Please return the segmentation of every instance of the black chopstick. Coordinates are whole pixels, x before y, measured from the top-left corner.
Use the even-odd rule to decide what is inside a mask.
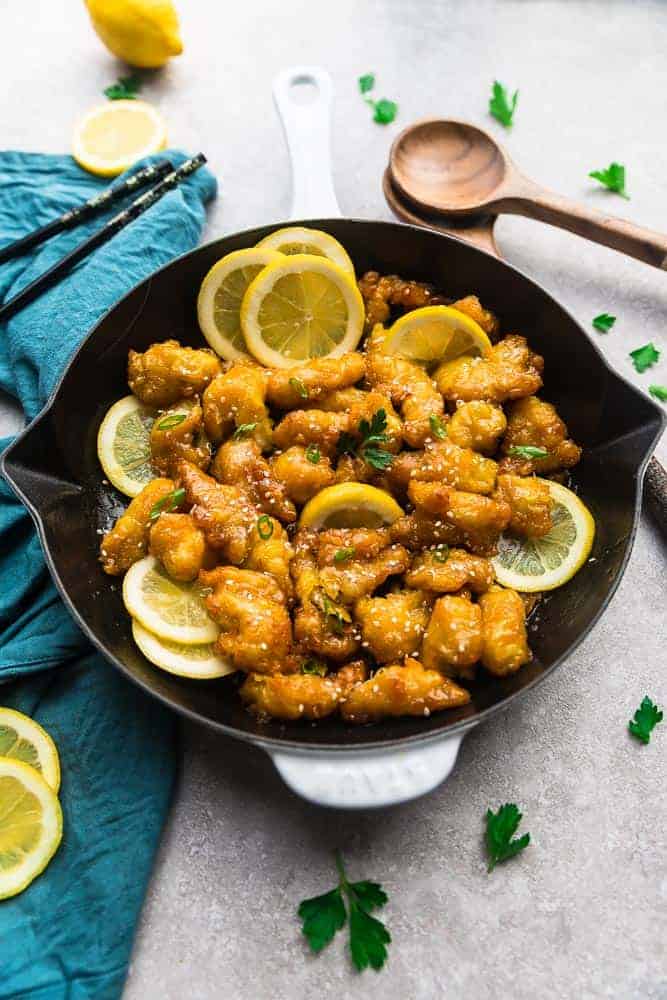
[[[201,167],[206,161],[205,154],[201,153],[182,164],[110,220],[100,229],[0,307],[0,321],[8,318],[55,283],[95,249],[106,242],[127,225],[137,218],[160,199],[163,195]]]
[[[116,186],[111,186],[75,208],[68,211],[50,222],[0,249],[0,264],[21,255],[55,235],[78,224],[84,220],[92,217],[103,211],[110,205],[148,184],[158,181],[174,169],[171,161],[165,160],[143,168]]]

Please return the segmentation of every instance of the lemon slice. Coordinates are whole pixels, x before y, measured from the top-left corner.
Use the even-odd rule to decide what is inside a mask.
[[[4,707],[0,707],[0,756],[19,760],[31,766],[41,773],[48,785],[57,793],[60,785],[60,768],[58,752],[51,737],[39,724],[29,717],[17,711]]]
[[[150,662],[168,672],[176,675],[199,680],[219,678],[236,671],[234,667],[217,654],[213,643],[193,645],[185,645],[162,639],[145,629],[138,620],[133,619],[132,628],[134,640],[141,651]]]
[[[138,100],[109,101],[90,110],[76,125],[72,145],[72,154],[80,166],[92,173],[101,176],[116,176],[133,165],[137,160],[155,153],[166,147],[166,129],[164,121],[156,109],[146,102]]]
[[[62,811],[56,794],[37,770],[22,761],[7,757],[0,757],[0,899],[8,898],[22,891],[42,872],[52,858],[62,839]]]
[[[349,482],[335,485],[324,489],[309,501],[302,510],[299,522],[300,527],[313,529],[348,528],[362,527],[375,528],[392,523],[403,515],[403,511],[390,494],[378,488],[365,484]]]
[[[202,598],[202,588],[197,582],[187,583],[172,580],[158,561],[153,556],[148,556],[134,564],[126,574],[123,583],[123,600],[128,613],[158,638],[186,645],[206,644],[214,642],[219,632],[218,627],[209,616]]]
[[[490,353],[492,345],[487,335],[477,323],[468,316],[449,306],[439,305],[420,308],[401,316],[389,329],[383,343],[383,352],[391,354],[396,354],[421,365],[430,367],[437,363],[451,361],[463,355],[486,356]]]
[[[241,306],[241,326],[248,349],[263,365],[275,368],[287,368],[313,358],[336,357],[355,349],[361,337],[364,319],[364,305],[353,276],[323,256],[295,254],[285,256],[264,268],[248,287]]]
[[[332,236],[323,231],[301,227],[287,227],[273,232],[258,243],[256,247],[266,247],[287,255],[300,254],[306,254],[326,257],[342,269],[348,272],[354,277],[354,267],[351,260],[343,246]]]
[[[201,330],[208,343],[217,354],[229,361],[248,356],[240,324],[240,312],[242,300],[249,285],[266,265],[281,260],[281,255],[272,249],[256,247],[232,252],[221,259],[209,270],[202,283],[197,302],[198,319]]]
[[[99,429],[97,441],[97,452],[99,461],[106,476],[116,489],[130,497],[136,497],[148,482],[156,477],[151,462],[150,434],[156,411],[143,405],[135,396],[130,395],[113,404],[107,412]]]
[[[552,513],[553,527],[548,534],[540,538],[524,539],[502,536],[499,543],[498,554],[492,559],[497,579],[502,585],[524,592],[552,590],[568,582],[578,571],[589,556],[595,536],[595,523],[591,513],[575,493],[560,484],[545,479],[540,480],[548,486],[555,504]]]

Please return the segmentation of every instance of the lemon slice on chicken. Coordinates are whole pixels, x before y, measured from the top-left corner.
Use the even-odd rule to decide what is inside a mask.
[[[27,887],[44,869],[52,858],[62,839],[62,812],[56,793],[37,770],[28,764],[13,758],[0,756],[0,900],[12,897]]]
[[[320,530],[332,528],[376,528],[390,524],[402,516],[403,511],[390,494],[378,488],[365,484],[349,482],[325,488],[308,502],[302,510],[299,522],[299,527]]]
[[[141,651],[151,663],[172,674],[198,680],[216,679],[236,671],[234,667],[217,654],[213,642],[195,645],[185,645],[160,638],[149,631],[134,618],[132,625],[133,638]]]
[[[202,587],[196,581],[189,583],[172,580],[158,561],[152,556],[148,556],[134,564],[126,574],[123,583],[123,600],[128,613],[148,630],[161,639],[186,645],[208,644],[215,641],[219,633],[218,627],[208,614],[203,599]]]
[[[439,305],[420,308],[405,314],[392,325],[383,339],[383,352],[395,354],[429,368],[436,364],[451,361],[463,355],[486,357],[490,353],[492,345],[487,335],[473,319],[452,307]]]
[[[27,764],[40,772],[49,786],[57,793],[60,785],[60,766],[58,752],[50,735],[35,721],[22,713],[6,707],[0,707],[0,756],[15,759]]]
[[[306,254],[285,255],[262,270],[247,289],[241,307],[241,327],[249,352],[266,367],[288,368],[313,358],[336,357],[355,349],[361,337],[364,319],[364,305],[353,276],[325,257]]]
[[[323,231],[302,227],[287,227],[275,231],[258,243],[256,247],[269,248],[287,255],[300,254],[306,254],[326,257],[354,277],[354,266],[344,247],[331,235]]]
[[[130,497],[136,497],[148,482],[156,477],[151,462],[150,434],[156,411],[143,405],[134,395],[128,395],[111,406],[100,425],[97,441],[97,452],[100,463],[106,476],[116,489]]]

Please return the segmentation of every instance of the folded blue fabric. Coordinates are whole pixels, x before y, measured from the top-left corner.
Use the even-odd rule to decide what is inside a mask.
[[[36,718],[53,735],[61,755],[64,840],[51,865],[23,894],[0,903],[0,999],[71,1000],[116,1000],[122,993],[136,924],[170,796],[174,766],[174,717],[119,675],[88,643],[63,606],[51,581],[29,516],[4,482],[0,483],[0,702]],[[42,408],[74,349],[106,310],[140,280],[199,241],[205,217],[204,204],[216,194],[215,178],[203,168],[78,266],[70,276],[0,327],[0,387],[18,399],[30,420]],[[98,192],[106,184],[81,170],[70,157],[0,152],[0,246],[30,231]],[[0,302],[12,296],[102,224],[99,217],[0,267]],[[186,158],[179,152],[167,151],[154,159],[168,157],[176,166]],[[0,452],[11,442],[0,440]]]

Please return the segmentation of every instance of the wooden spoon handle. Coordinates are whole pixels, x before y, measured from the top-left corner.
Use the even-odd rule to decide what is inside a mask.
[[[516,214],[554,225],[633,257],[658,268],[667,270],[667,235],[641,227],[627,221],[596,211],[549,190],[540,187],[520,176],[515,189],[494,204],[494,211]]]

